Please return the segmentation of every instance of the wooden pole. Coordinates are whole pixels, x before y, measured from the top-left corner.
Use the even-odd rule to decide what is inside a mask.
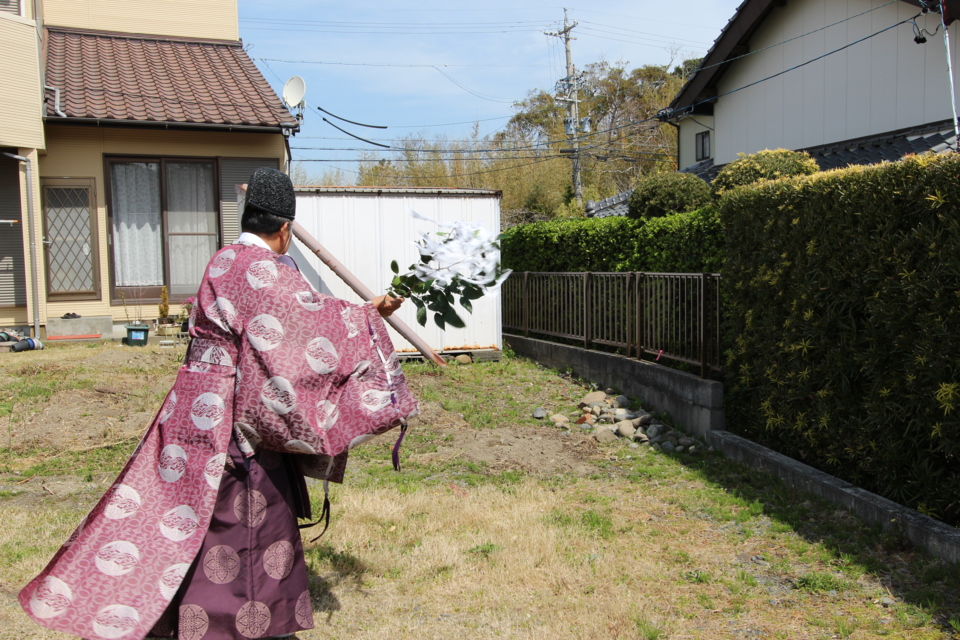
[[[329,268],[363,299],[368,301],[375,297],[374,293],[366,286],[301,226],[298,222],[294,221],[292,227],[294,235]],[[401,320],[392,316],[385,319],[395,330],[422,353],[424,357],[440,366],[446,366],[446,362],[422,339]]]

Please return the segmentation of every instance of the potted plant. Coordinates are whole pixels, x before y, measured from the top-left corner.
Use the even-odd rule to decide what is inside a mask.
[[[177,319],[180,324],[180,333],[186,333],[189,331],[189,322],[193,307],[196,303],[196,296],[191,296],[181,302],[181,311]]]
[[[157,334],[163,336],[169,336],[176,335],[180,330],[180,326],[178,319],[170,317],[169,312],[170,311],[167,287],[163,286],[161,289],[161,299],[158,308],[158,321]]]
[[[143,292],[142,287],[137,287],[137,301],[134,310],[134,317],[131,322],[130,311],[127,305],[126,296],[122,290],[120,294],[124,309],[126,321],[125,327],[127,331],[127,336],[123,342],[129,346],[143,346],[147,344],[147,339],[150,326],[143,322],[142,315],[142,298]]]

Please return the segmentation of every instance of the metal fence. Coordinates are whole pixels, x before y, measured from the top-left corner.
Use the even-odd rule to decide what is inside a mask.
[[[720,370],[720,274],[630,272],[626,273],[572,273],[516,272],[502,285],[503,329],[526,336],[533,334],[582,341],[584,348],[600,345],[622,349],[627,357],[666,359],[698,366],[702,377]]]

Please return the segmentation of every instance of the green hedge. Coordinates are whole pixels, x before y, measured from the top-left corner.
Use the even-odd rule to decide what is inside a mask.
[[[622,217],[552,221],[515,226],[505,231],[501,238],[502,259],[504,266],[515,271],[579,272],[646,271],[695,272],[717,272],[722,262],[722,242],[718,211],[711,205],[696,211],[646,220],[634,220]]]
[[[628,201],[628,217],[636,219],[652,218],[695,210],[707,205],[713,200],[710,185],[696,175],[679,172],[663,172],[645,175],[637,182]]]
[[[752,184],[760,180],[771,180],[794,176],[811,175],[820,171],[819,166],[808,153],[781,149],[764,150],[748,155],[740,153],[738,159],[724,166],[710,185],[714,196],[718,196],[727,190],[740,186]]]
[[[724,272],[731,343],[727,365],[727,423],[733,431],[856,484],[955,525],[960,525],[960,242],[960,155],[912,157],[897,163],[847,169],[759,184],[727,192],[720,202],[720,216],[727,240]]]

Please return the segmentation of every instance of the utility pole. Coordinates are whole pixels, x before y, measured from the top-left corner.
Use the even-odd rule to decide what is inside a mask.
[[[578,204],[582,205],[582,192],[580,166],[579,134],[582,129],[579,117],[578,101],[578,92],[580,81],[576,74],[572,60],[571,47],[571,31],[578,25],[577,20],[570,24],[567,15],[567,9],[564,7],[564,28],[557,32],[545,32],[548,36],[562,37],[565,45],[567,77],[558,82],[557,93],[564,93],[564,97],[557,98],[567,103],[568,116],[565,120],[565,131],[568,138],[572,139],[572,148],[560,151],[571,155],[574,193]]]

